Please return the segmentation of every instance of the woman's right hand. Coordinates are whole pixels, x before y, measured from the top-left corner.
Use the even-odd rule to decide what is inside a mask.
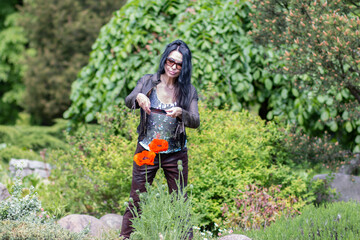
[[[143,93],[139,93],[136,98],[136,100],[141,108],[148,114],[150,115],[151,112],[150,107],[150,101],[148,97],[144,94]]]

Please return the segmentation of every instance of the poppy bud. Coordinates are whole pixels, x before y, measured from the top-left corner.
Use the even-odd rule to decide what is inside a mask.
[[[182,160],[178,160],[177,164],[180,165],[182,165]]]
[[[132,197],[130,197],[129,200],[132,204],[134,201]]]
[[[178,169],[181,173],[183,170],[183,166],[182,165],[178,165]]]

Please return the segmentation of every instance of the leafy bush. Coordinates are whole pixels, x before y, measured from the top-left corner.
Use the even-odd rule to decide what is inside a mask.
[[[42,160],[41,159],[40,155],[35,152],[31,150],[26,150],[22,148],[20,148],[16,146],[10,146],[0,150],[0,161],[7,163],[12,159],[10,158],[21,159],[38,160]]]
[[[325,131],[323,138],[317,137],[312,137],[306,134],[302,131],[296,131],[294,126],[289,132],[284,140],[285,140],[285,146],[288,150],[294,163],[303,167],[313,167],[318,164],[322,164],[324,166],[333,170],[338,169],[339,166],[349,160],[352,155],[351,152],[342,148],[336,140],[336,142],[332,141],[331,136]]]
[[[0,221],[0,239],[27,239],[31,240],[42,239],[67,240],[94,239],[92,238],[86,237],[81,233],[73,233],[68,231],[64,229],[59,225],[52,223],[40,224],[32,222],[14,221],[7,220],[5,221]]]
[[[192,201],[191,186],[184,188],[181,192],[181,188],[178,181],[178,191],[169,192],[166,185],[161,185],[159,180],[153,186],[147,185],[147,193],[140,193],[139,191],[140,197],[139,209],[141,212],[140,217],[136,210],[133,213],[135,217],[132,221],[132,225],[135,229],[130,239],[152,240],[165,239],[169,240],[188,239],[192,226],[196,225],[196,218],[192,212]],[[190,194],[187,196],[188,191]]]
[[[17,173],[10,197],[0,202],[0,238],[3,239],[83,239],[86,234],[85,230],[79,233],[71,233],[57,225],[53,220],[41,206],[41,203],[38,198],[33,186],[26,188],[20,179],[22,168],[21,166],[17,166]]]
[[[360,238],[360,210],[359,203],[355,202],[338,202],[324,205],[317,208],[312,205],[306,206],[303,210],[301,215],[294,218],[288,218],[284,217],[277,221],[269,227],[262,230],[254,230],[243,232],[242,233],[251,238],[259,240],[286,239],[306,240],[319,239],[324,240],[341,239],[354,240]]]
[[[34,151],[39,151],[45,148],[50,149],[55,149],[59,148],[64,149],[66,148],[66,144],[64,143],[65,137],[63,132],[66,128],[67,121],[62,120],[58,120],[56,124],[50,127],[19,126],[8,126],[0,125],[0,143],[4,143],[8,146],[15,146],[19,148],[26,149],[31,149]]]
[[[132,161],[137,139],[136,126],[136,116],[129,113],[124,107],[117,109],[111,117],[103,115],[98,117],[102,125],[97,128],[93,128],[93,131],[86,129],[81,130],[73,136],[68,136],[69,150],[63,150],[53,151],[49,156],[48,162],[56,166],[50,177],[51,184],[43,185],[39,190],[43,198],[44,206],[53,211],[57,211],[59,214],[67,212],[74,213],[90,213],[94,215],[102,215],[105,213],[123,211],[123,202],[128,198],[131,185],[131,175]],[[119,134],[115,136],[115,132]],[[49,192],[53,194],[46,194]]]
[[[292,216],[300,213],[291,207],[292,204],[297,201],[295,198],[282,199],[281,197],[277,197],[279,194],[281,186],[271,186],[269,189],[258,186],[255,184],[249,184],[244,191],[239,190],[240,194],[234,199],[235,204],[231,205],[231,210],[227,204],[222,208],[223,214],[226,218],[223,225],[228,228],[237,229],[235,228],[248,229],[257,229],[266,227],[277,220],[281,215]]]
[[[285,133],[279,130],[279,126],[272,122],[266,123],[258,117],[253,115],[246,111],[236,112],[208,108],[202,102],[199,108],[201,119],[201,124],[198,130],[188,130],[189,139],[188,144],[190,159],[189,179],[195,185],[193,190],[195,211],[202,215],[201,223],[207,225],[215,221],[220,222],[222,218],[221,208],[225,202],[230,207],[239,190],[245,190],[244,186],[255,182],[262,186],[269,188],[273,185],[282,185],[280,197],[286,198],[290,196],[297,197],[299,201],[295,205],[296,210],[305,204],[305,199],[311,197],[313,193],[307,191],[306,177],[302,177],[285,164],[290,163],[288,153],[284,146]]]

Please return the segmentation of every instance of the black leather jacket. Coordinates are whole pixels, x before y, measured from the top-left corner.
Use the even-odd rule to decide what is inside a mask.
[[[183,148],[185,143],[186,137],[185,127],[195,128],[199,127],[200,123],[198,108],[198,97],[197,92],[194,86],[190,85],[191,88],[189,92],[191,99],[188,109],[182,109],[182,117],[177,119],[179,123],[175,133],[177,139],[179,139],[181,143],[181,147]],[[131,93],[127,96],[125,100],[126,106],[132,109],[140,108],[136,100],[138,93],[142,93],[148,96],[153,88],[161,82],[160,77],[156,74],[147,74],[138,81],[136,86]],[[146,125],[147,115],[143,109],[140,109],[141,115],[140,123],[137,129],[139,136],[138,141],[141,141],[145,137],[146,133]]]

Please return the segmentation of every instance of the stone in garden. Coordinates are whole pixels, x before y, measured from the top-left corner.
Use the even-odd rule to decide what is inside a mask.
[[[351,159],[349,163],[341,166],[338,172],[340,173],[352,175],[360,175],[360,156],[358,153],[356,157],[357,158]]]
[[[109,227],[103,222],[96,218],[92,216],[76,214],[72,214],[65,217],[61,219],[57,222],[61,227],[68,230],[72,232],[81,232],[85,227],[89,226],[90,230],[90,234],[95,237],[101,237],[101,234],[105,231],[109,229]]]
[[[331,185],[329,185],[332,189],[336,189],[336,192],[340,194],[339,199],[334,199],[334,201],[344,201],[355,200],[360,202],[360,177],[358,176],[349,175],[340,173],[333,173],[334,178],[329,184]],[[327,175],[329,174],[321,174],[313,177],[313,180],[317,179],[321,179],[326,180]]]
[[[0,201],[7,199],[9,196],[10,198],[10,195],[6,187],[6,186],[1,183],[0,184]]]
[[[236,234],[231,234],[220,238],[219,240],[251,240],[251,239],[244,235]]]
[[[123,216],[116,214],[106,214],[99,219],[106,224],[106,225],[115,230],[121,229],[123,218]]]
[[[37,174],[41,177],[43,178],[47,178],[49,177],[51,172],[51,168],[50,164],[39,161],[35,161],[24,159],[11,159],[10,163],[9,164],[9,169],[11,173],[11,175],[15,176],[16,174],[16,170],[20,164],[21,168],[22,167],[21,177],[23,177],[27,176],[31,174]]]

